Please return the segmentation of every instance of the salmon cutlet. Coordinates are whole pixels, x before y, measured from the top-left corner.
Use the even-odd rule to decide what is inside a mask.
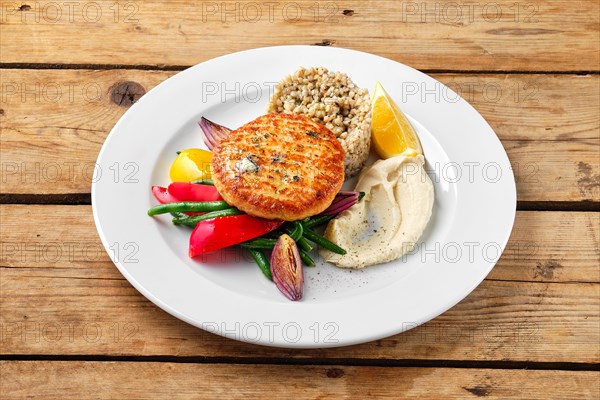
[[[215,186],[226,202],[251,215],[271,219],[290,221],[300,220],[324,211],[331,203],[343,184],[344,178],[344,149],[331,131],[307,117],[294,114],[266,114],[233,131],[213,149],[212,164],[212,175]]]

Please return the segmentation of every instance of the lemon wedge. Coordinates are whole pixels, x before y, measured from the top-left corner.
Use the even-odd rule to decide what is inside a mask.
[[[386,92],[382,85],[378,81],[372,101],[372,138],[375,149],[377,153],[381,158],[386,159],[397,155],[414,156],[423,154],[422,147],[416,132],[406,117],[395,103]]]

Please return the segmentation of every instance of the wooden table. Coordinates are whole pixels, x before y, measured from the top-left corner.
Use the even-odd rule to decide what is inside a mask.
[[[96,1],[62,2],[1,0],[1,206],[1,398],[227,398],[231,397],[268,398],[379,397],[402,398],[599,398],[600,328],[600,156],[599,5],[597,1],[455,2],[435,1],[304,1],[284,2]],[[485,281],[461,303],[438,318],[405,334],[346,348],[315,350],[286,350],[246,344],[206,333],[168,315],[143,297],[119,274],[100,244],[92,218],[90,203],[91,173],[100,148],[110,129],[133,102],[154,86],[187,67],[234,51],[281,44],[308,44],[351,48],[377,54],[423,70],[461,93],[490,122],[508,152],[517,178],[518,210],[513,234],[502,258]]]

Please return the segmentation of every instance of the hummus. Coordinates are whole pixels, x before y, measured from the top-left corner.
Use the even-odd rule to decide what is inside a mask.
[[[413,248],[423,233],[431,217],[434,198],[433,184],[424,170],[424,156],[408,157],[401,155],[378,161],[361,174],[355,190],[365,192],[363,200],[342,213],[335,219],[330,222],[325,232],[325,237],[345,249],[348,253],[342,256],[323,249],[321,253],[325,260],[340,267],[357,269],[398,259]]]

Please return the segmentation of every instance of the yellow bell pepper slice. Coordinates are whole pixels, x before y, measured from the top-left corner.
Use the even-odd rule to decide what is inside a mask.
[[[207,179],[211,177],[211,163],[212,153],[202,149],[186,149],[179,154],[173,163],[170,169],[170,177],[173,182],[188,182],[200,179]]]

